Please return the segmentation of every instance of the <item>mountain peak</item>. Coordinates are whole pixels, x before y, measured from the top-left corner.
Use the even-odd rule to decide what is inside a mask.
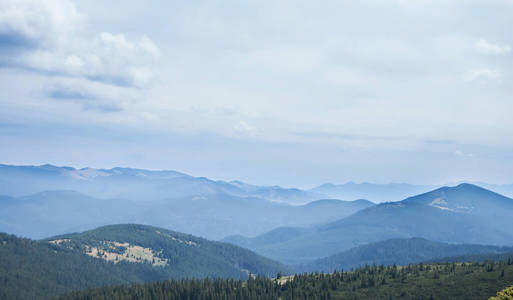
[[[501,194],[495,192],[486,188],[474,184],[466,183],[462,183],[458,185],[451,187],[446,187],[443,189],[445,192],[449,192],[456,193],[463,195],[470,194],[474,195],[478,195],[481,197],[485,198],[489,196],[493,198],[511,199]]]

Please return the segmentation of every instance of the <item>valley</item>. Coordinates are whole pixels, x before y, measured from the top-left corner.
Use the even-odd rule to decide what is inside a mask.
[[[0,197],[0,230],[6,232],[1,234],[0,253],[0,282],[3,292],[1,299],[16,295],[25,300],[41,294],[42,298],[63,297],[89,297],[87,293],[98,296],[118,293],[109,287],[127,284],[142,284],[136,288],[143,293],[158,287],[170,293],[183,285],[201,284],[216,289],[222,286],[241,290],[237,297],[265,286],[275,291],[265,297],[331,297],[335,299],[351,298],[357,295],[405,295],[416,298],[427,290],[421,289],[411,290],[412,285],[430,286],[432,276],[448,276],[444,283],[454,279],[461,288],[468,287],[465,282],[488,276],[483,270],[492,262],[507,271],[513,258],[513,235],[509,229],[513,227],[513,199],[472,184],[440,187],[402,200],[375,204],[367,199],[345,200],[323,198],[318,190],[310,192],[273,187],[266,193],[259,187],[239,182],[219,182],[171,171],[149,171],[130,169],[92,170],[50,166],[26,167],[2,166],[3,178],[15,178],[33,183],[26,191],[35,194],[19,195],[14,192]],[[135,192],[131,197],[101,198],[106,195],[114,197],[117,184],[124,185],[129,183]],[[490,282],[480,293],[490,293],[506,287],[504,280]],[[465,272],[446,273],[448,264],[471,263]],[[399,282],[390,273],[391,267],[412,272]],[[306,292],[301,288],[328,284],[331,288]],[[301,193],[303,201],[313,195],[320,198],[303,204],[295,203]],[[51,187],[73,187],[79,190],[37,190]],[[137,198],[145,189],[156,198]],[[163,189],[162,195],[155,192],[163,186],[181,186],[177,189]],[[352,279],[336,283],[337,273]],[[419,275],[426,264],[432,275]],[[78,292],[90,288],[99,288],[88,292]],[[123,293],[131,294],[134,290],[126,289]],[[444,295],[452,292],[442,289]],[[105,185],[105,180],[114,183]]]

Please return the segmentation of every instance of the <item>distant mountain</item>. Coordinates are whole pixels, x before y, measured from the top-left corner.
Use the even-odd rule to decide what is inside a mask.
[[[285,212],[292,220],[309,219],[321,220],[323,215],[326,218],[332,215],[334,212],[341,211],[347,212],[347,215],[368,207],[375,206],[372,202],[363,199],[352,201],[345,201],[329,199],[325,199],[311,202],[303,206],[297,206],[289,211]],[[236,235],[228,236],[222,240],[231,243],[251,249],[264,247],[289,240],[302,235],[313,232],[313,229],[305,227],[280,227],[274,226],[278,228],[252,238],[248,238],[241,235]]]
[[[280,226],[311,226],[333,221],[375,204],[364,200],[353,201],[323,200],[304,205],[296,206],[267,201],[253,197],[241,197],[224,194],[217,194],[141,202],[118,199],[98,199],[73,191],[45,191],[33,195],[16,198],[6,196],[0,198],[0,230],[26,237],[41,238],[73,231],[81,231],[114,223],[142,223],[176,230],[214,239],[220,239],[226,236],[238,234],[251,236],[261,234]]]
[[[96,287],[106,285],[158,281],[169,279],[215,277],[241,279],[246,279],[249,274],[256,274],[273,276],[279,272],[287,272],[287,268],[278,263],[255,254],[248,250],[220,242],[215,242],[159,228],[140,225],[111,225],[82,233],[64,235],[41,241],[34,241],[0,233],[0,299],[8,299],[10,295],[16,295],[20,299],[36,299],[52,298],[67,291]]]
[[[266,243],[262,245],[252,243],[250,248],[265,256],[291,263],[300,262],[325,257],[357,246],[389,239],[419,237],[441,242],[504,245],[513,245],[513,200],[488,190],[469,184],[462,184],[455,187],[445,187],[397,202],[384,203],[364,209],[350,216],[325,225],[316,227],[311,230],[296,236],[279,240],[272,244]]]
[[[409,239],[392,239],[360,246],[341,252],[325,258],[318,259],[308,263],[297,266],[295,272],[331,272],[334,270],[347,270],[367,265],[404,265],[429,261],[454,256],[462,258],[458,261],[475,261],[463,256],[474,255],[482,255],[484,254],[488,256],[513,251],[513,247],[503,247],[479,245],[467,244],[452,244],[435,242],[420,238],[413,238]]]
[[[432,190],[436,186],[424,185],[415,185],[403,183],[378,184],[368,183],[359,183],[350,182],[338,185],[329,183],[328,184],[324,184],[309,190],[311,192],[320,194],[339,199],[358,199],[362,198],[369,199],[377,203],[395,201]]]
[[[265,247],[288,241],[316,231],[314,229],[298,227],[279,227],[261,235],[252,238],[248,238],[241,235],[233,235],[226,237],[222,241],[250,249],[258,249],[258,251],[262,251]]]
[[[494,184],[477,182],[475,183],[473,183],[473,184],[489,189],[506,196],[510,198],[513,198],[513,184]]]
[[[6,197],[0,197],[0,231],[6,232],[25,237],[36,238],[43,238],[53,235],[86,230],[100,226],[115,223],[124,223],[137,221],[133,214],[147,207],[145,203],[123,200],[112,199],[108,200],[96,199],[74,191],[46,191],[35,194],[18,198]]]
[[[155,203],[153,208],[138,215],[140,220],[168,228],[175,228],[179,230],[218,239],[234,234],[257,235],[281,226],[312,226],[346,217],[360,210],[375,205],[368,201],[358,201],[358,202],[334,200],[334,202],[323,202],[316,205],[305,205],[295,206],[271,202],[261,201],[257,198],[244,198],[226,195],[213,195],[190,198],[165,200]]]
[[[126,168],[99,169],[89,168],[76,169],[71,167],[60,167],[51,165],[31,166],[0,165],[0,194],[15,197],[24,196],[50,190],[74,190],[96,198],[119,198],[136,201],[160,200],[162,199],[223,194],[240,197],[255,197],[271,201],[293,204],[302,204],[325,197],[313,192],[290,188],[284,188],[277,186],[256,186],[236,181],[230,182],[216,181],[203,177],[195,177],[175,171],[153,171],[140,169]]]

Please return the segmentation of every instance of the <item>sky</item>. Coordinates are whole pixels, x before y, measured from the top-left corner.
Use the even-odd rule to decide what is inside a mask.
[[[461,181],[479,181],[493,183],[513,183],[513,0],[453,1],[432,0],[284,1],[186,1],[0,0],[0,164],[46,164],[106,168],[118,166],[154,169],[170,169],[216,179],[245,181],[256,184],[310,187],[323,183],[366,182],[384,183],[397,182],[432,184]]]

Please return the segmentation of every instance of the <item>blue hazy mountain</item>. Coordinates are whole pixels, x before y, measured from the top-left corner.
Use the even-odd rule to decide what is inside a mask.
[[[284,188],[277,186],[255,186],[236,181],[232,182],[216,181],[203,177],[195,177],[175,171],[156,171],[128,168],[96,169],[90,168],[77,169],[70,167],[59,167],[51,165],[33,166],[22,166],[0,165],[0,194],[10,196],[24,196],[50,190],[74,190],[96,198],[118,198],[137,201],[159,200],[163,199],[204,195],[224,194],[242,197],[257,197],[271,201],[295,204],[302,204],[325,197],[317,193],[291,188]]]
[[[330,183],[324,184],[309,190],[311,192],[325,195],[333,198],[342,199],[356,199],[365,198],[377,203],[395,201],[406,198],[410,196],[426,192],[435,188],[435,186],[427,185],[415,185],[403,183],[378,184],[370,183],[359,183],[350,182],[343,184],[332,184]]]
[[[295,231],[288,229],[293,237],[283,238],[272,243],[268,242],[259,244],[260,237],[246,239],[238,238],[238,245],[250,245],[250,249],[269,257],[288,262],[298,262],[325,257],[357,246],[389,239],[420,237],[440,242],[500,245],[513,245],[513,200],[504,196],[471,184],[461,184],[455,187],[444,187],[397,202],[384,203],[361,210],[354,214],[340,220],[306,230]]]
[[[23,196],[50,190],[74,190],[96,198],[119,198],[138,201],[156,200],[192,196],[218,194],[226,194],[235,196],[254,197],[265,199],[270,201],[294,204],[304,204],[315,200],[328,198],[349,200],[360,199],[368,199],[374,202],[394,201],[425,192],[435,188],[431,186],[404,184],[345,183],[341,185],[327,184],[308,190],[275,186],[262,186],[254,185],[235,180],[229,182],[209,179],[204,177],[196,177],[180,172],[169,170],[157,171],[129,168],[119,168],[105,169],[61,167],[51,165],[31,166],[0,165],[0,194],[11,196]],[[502,190],[507,189],[508,185],[500,186]]]
[[[240,197],[224,194],[215,194],[149,201],[135,201],[119,199],[98,199],[73,191],[46,191],[17,198],[6,196],[0,197],[0,231],[11,233],[26,237],[41,238],[67,232],[80,231],[114,223],[137,223],[153,225],[214,239],[220,239],[229,235],[244,235],[251,236],[260,234],[281,226],[311,226],[336,220],[375,204],[365,200],[352,201],[330,200],[323,200],[296,206],[268,201],[253,197]]]
[[[46,191],[27,196],[19,197],[0,197],[0,231],[18,235],[23,237],[42,238],[63,233],[80,231],[114,223],[125,223],[134,221],[133,214],[138,211],[147,207],[144,202],[139,202],[115,199],[106,200],[90,197],[74,191]]]

